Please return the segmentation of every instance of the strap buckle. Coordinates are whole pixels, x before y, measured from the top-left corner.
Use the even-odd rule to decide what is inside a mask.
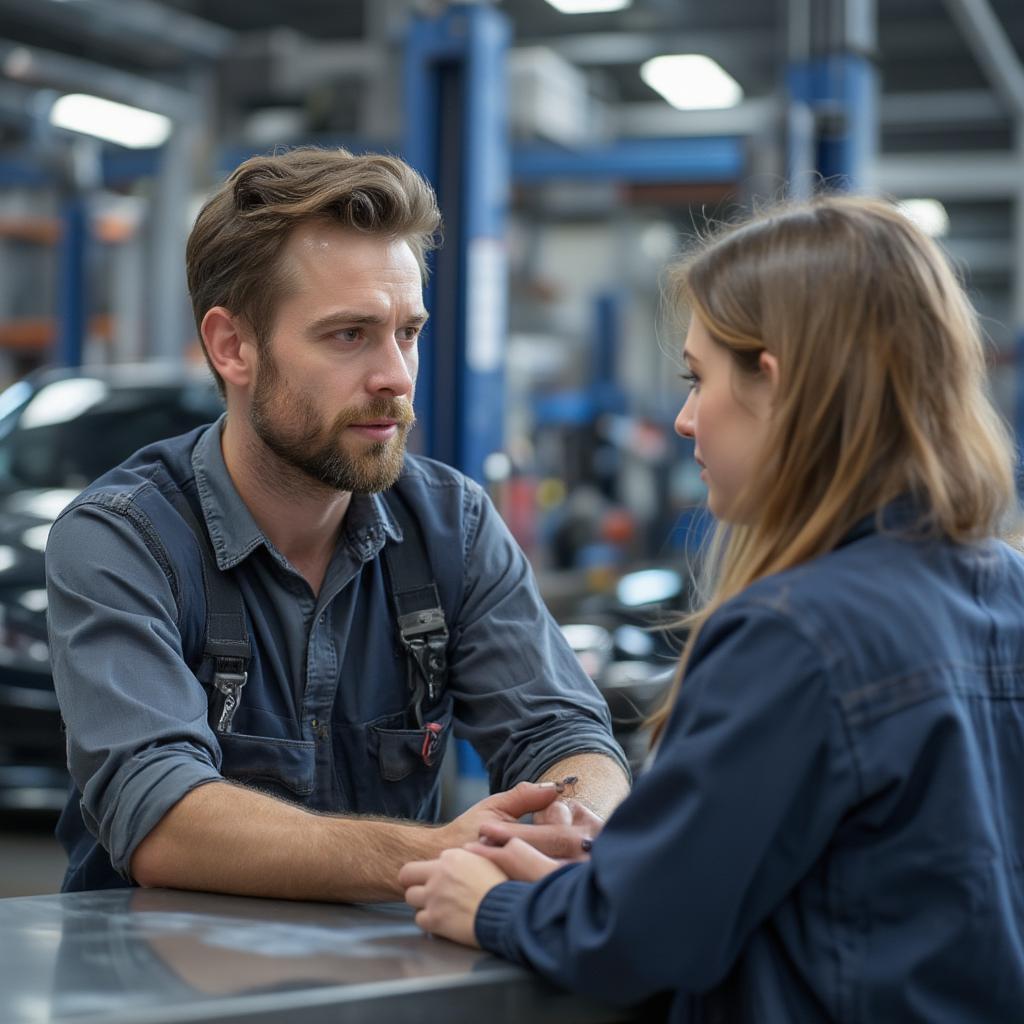
[[[400,637],[403,645],[416,663],[425,682],[429,699],[434,702],[439,695],[442,681],[447,669],[446,653],[449,636],[443,612],[439,607],[419,611],[402,616],[398,620]]]
[[[216,731],[222,733],[231,733],[233,718],[240,702],[241,691],[247,681],[248,674],[245,668],[246,661],[240,658],[216,658],[213,680],[213,686],[222,696],[220,711],[217,718]]]

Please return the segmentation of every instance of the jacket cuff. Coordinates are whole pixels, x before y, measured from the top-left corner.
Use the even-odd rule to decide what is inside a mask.
[[[525,963],[511,939],[511,919],[517,907],[526,900],[532,887],[531,883],[518,881],[507,881],[492,888],[484,897],[477,910],[474,925],[475,937],[481,948],[516,962]]]

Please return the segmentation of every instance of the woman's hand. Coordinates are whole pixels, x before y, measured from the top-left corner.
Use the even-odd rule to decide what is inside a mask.
[[[467,844],[465,849],[485,858],[495,865],[511,880],[534,882],[556,870],[568,861],[560,861],[547,856],[520,838],[513,838],[502,846],[487,845],[480,843]]]
[[[533,824],[496,821],[482,821],[479,826],[480,839],[486,844],[503,847],[517,837],[548,856],[564,861],[588,860],[590,844],[603,828],[605,822],[586,806],[574,800],[557,800],[542,810],[533,812]]]
[[[405,889],[405,902],[416,910],[415,923],[426,932],[442,936],[465,945],[477,947],[474,925],[477,910],[483,898],[490,889],[509,878],[502,870],[488,859],[464,849],[446,849],[437,860],[409,862],[399,872],[399,882]]]

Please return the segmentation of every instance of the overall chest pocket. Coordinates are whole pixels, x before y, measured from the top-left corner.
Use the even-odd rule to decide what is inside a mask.
[[[341,724],[335,750],[335,768],[339,785],[346,794],[351,809],[359,813],[371,813],[422,821],[437,820],[440,802],[440,768],[452,729],[453,705],[451,698],[443,699],[437,706],[424,710],[424,720],[430,728],[410,728],[408,715],[404,713],[386,715],[364,724]]]
[[[217,737],[222,753],[221,773],[224,777],[286,799],[304,798],[313,793],[315,781],[315,746],[313,742],[268,737],[237,733],[221,733]]]

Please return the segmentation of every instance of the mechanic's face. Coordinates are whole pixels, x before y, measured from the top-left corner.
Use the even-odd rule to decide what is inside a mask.
[[[324,222],[298,226],[283,249],[283,267],[293,287],[279,304],[270,339],[261,352],[249,415],[256,434],[276,456],[320,483],[336,490],[364,493],[386,490],[398,479],[403,463],[406,440],[414,421],[412,403],[418,363],[417,339],[425,319],[419,264],[407,242],[366,234]]]

